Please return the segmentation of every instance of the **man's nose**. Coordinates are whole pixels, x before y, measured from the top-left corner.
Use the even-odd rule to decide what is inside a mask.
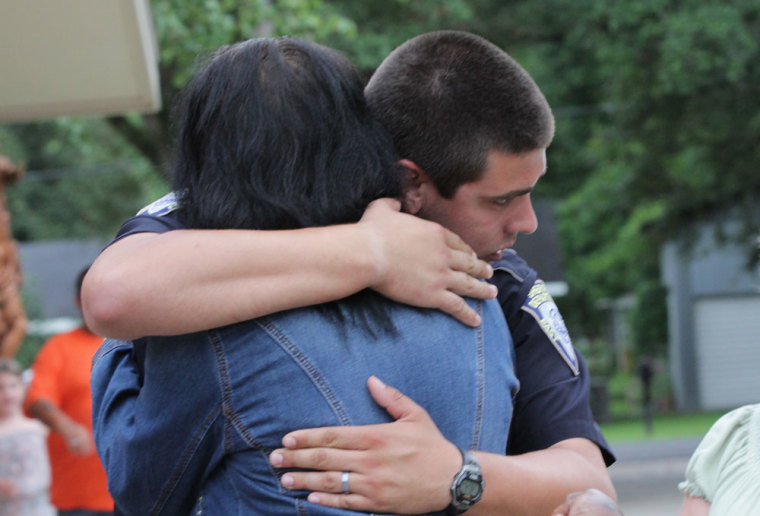
[[[510,224],[508,224],[509,232],[512,233],[517,233],[530,234],[536,231],[538,224],[536,216],[530,197],[527,195],[518,200],[516,213]]]

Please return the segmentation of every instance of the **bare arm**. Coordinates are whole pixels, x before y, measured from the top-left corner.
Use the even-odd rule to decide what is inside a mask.
[[[510,507],[509,514],[546,515],[570,492],[596,488],[614,498],[615,492],[605,466],[601,453],[596,445],[587,439],[577,438],[559,442],[547,449],[514,456],[502,456],[493,454],[475,453],[481,463],[486,481],[491,478],[491,485],[498,485],[497,489],[485,490],[482,503],[477,504],[472,511],[473,515],[498,513],[498,508]]]
[[[495,287],[479,280],[492,275],[490,266],[474,256],[471,250],[459,237],[437,224],[400,212],[398,201],[383,199],[371,204],[358,224],[284,231],[209,230],[177,230],[162,234],[142,233],[129,236],[113,244],[98,257],[84,281],[82,294],[83,312],[89,328],[99,335],[122,339],[131,339],[147,335],[168,335],[194,332],[250,319],[283,310],[337,300],[366,288],[372,288],[392,299],[417,306],[441,309],[472,327],[481,322],[460,296],[490,298],[496,295]]]
[[[685,495],[681,508],[680,516],[708,516],[710,511],[711,503],[703,498],[689,495]]]
[[[289,488],[316,491],[308,497],[311,502],[362,511],[412,513],[427,512],[444,509],[450,501],[449,488],[455,474],[461,466],[461,457],[455,447],[442,436],[426,412],[405,395],[372,379],[368,384],[374,399],[398,420],[392,424],[302,430],[286,435],[283,441],[287,448],[275,450],[270,459],[275,466],[324,470],[320,472],[291,472],[282,477],[283,484]],[[546,516],[573,491],[596,488],[614,499],[615,492],[597,445],[585,439],[578,438],[563,441],[547,449],[516,456],[507,456],[475,451],[483,470],[486,486],[482,500],[467,513],[475,515],[501,514]],[[340,475],[343,470],[351,472],[350,479],[351,495],[340,494]]]
[[[61,435],[64,440],[69,451],[73,454],[79,456],[87,456],[95,451],[94,441],[91,432],[85,427],[73,420],[53,403],[44,399],[40,399],[31,403],[28,408],[29,413],[46,425],[52,431]]]

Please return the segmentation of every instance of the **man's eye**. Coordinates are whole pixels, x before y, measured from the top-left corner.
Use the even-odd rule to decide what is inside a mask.
[[[501,198],[499,199],[495,199],[494,198],[493,203],[498,206],[506,206],[513,200],[510,198]]]

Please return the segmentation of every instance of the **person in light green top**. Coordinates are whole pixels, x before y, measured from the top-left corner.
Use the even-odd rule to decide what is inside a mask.
[[[686,480],[679,484],[679,488],[685,495],[680,516],[721,516],[760,515],[760,404],[742,406],[724,415],[709,430],[691,457],[686,470]]]

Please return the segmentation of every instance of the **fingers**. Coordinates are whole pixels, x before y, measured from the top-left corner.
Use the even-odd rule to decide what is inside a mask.
[[[355,493],[345,494],[337,494],[318,492],[313,492],[308,495],[307,500],[312,503],[316,504],[344,509],[348,510],[366,512],[374,512],[378,511],[387,512],[381,508],[379,510],[377,504],[373,503],[364,496]]]
[[[343,426],[314,428],[298,430],[286,434],[282,440],[283,446],[288,449],[329,448],[351,450],[363,450],[368,448],[368,443],[371,438],[371,433],[375,425],[365,426]]]
[[[360,454],[352,450],[340,450],[328,448],[312,448],[308,449],[277,449],[270,454],[270,463],[274,466],[281,469],[292,468],[319,470],[327,472],[344,471],[344,470],[353,471],[361,468],[360,459]]]
[[[393,387],[385,385],[379,378],[372,376],[367,381],[368,388],[374,400],[381,406],[396,420],[403,419],[410,419],[429,418],[425,410],[411,399]]]
[[[462,298],[452,293],[453,298],[445,305],[439,306],[438,309],[450,315],[465,325],[472,327],[476,327],[480,325],[482,321],[481,317],[475,310],[468,306]]]
[[[281,483],[285,488],[293,490],[306,490],[316,492],[342,494],[342,471],[325,471],[323,472],[289,472],[283,475],[281,479]],[[360,493],[361,491],[359,486],[361,474],[351,472],[349,478],[349,490],[353,493]]]
[[[472,248],[462,240],[460,236],[453,232],[449,230],[444,228],[444,240],[447,246],[452,249],[456,250],[461,251],[468,254],[472,254],[473,252]]]
[[[368,486],[364,476],[355,472],[350,472],[349,483],[350,493],[346,494],[342,493],[342,471],[329,471],[325,472],[287,472],[281,479],[282,486],[291,490],[299,490],[312,491],[308,496],[308,501],[312,503],[357,511],[377,510],[377,504],[371,504],[365,493]]]
[[[450,248],[451,252],[448,259],[450,269],[462,272],[475,279],[488,279],[493,276],[493,269],[489,263],[480,259],[470,250],[462,250]]]
[[[452,292],[447,292],[442,293],[440,298],[441,302],[436,308],[443,312],[448,314],[460,322],[472,327],[480,326],[482,320],[479,313],[469,305],[465,301],[462,297]]]

